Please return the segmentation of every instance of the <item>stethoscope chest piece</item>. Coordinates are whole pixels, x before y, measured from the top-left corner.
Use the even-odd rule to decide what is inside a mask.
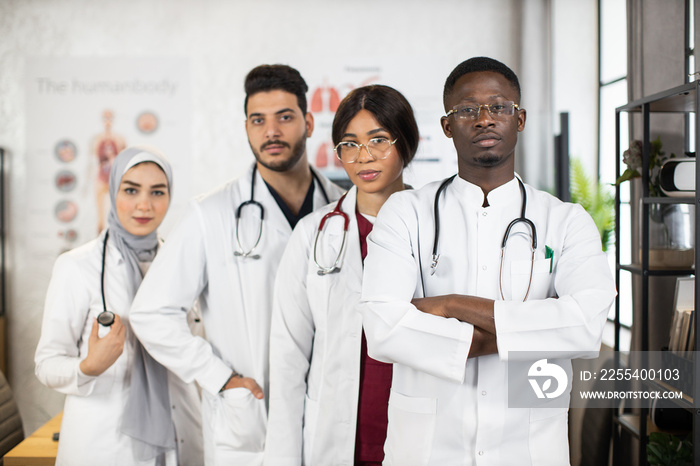
[[[97,320],[100,325],[107,327],[109,327],[114,323],[115,319],[115,314],[110,311],[104,310],[97,315]]]

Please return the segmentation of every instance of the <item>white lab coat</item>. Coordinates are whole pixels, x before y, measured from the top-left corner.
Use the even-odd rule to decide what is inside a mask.
[[[354,461],[360,370],[362,319],[356,308],[361,293],[362,265],[359,235],[355,212],[357,188],[353,187],[343,201],[342,208],[350,220],[339,272],[319,276],[314,259],[314,243],[319,224],[323,216],[335,207],[335,203],[318,210],[301,221],[295,229],[280,263],[275,288],[275,296],[270,343],[270,409],[265,457],[266,465],[353,465]],[[338,216],[328,221],[319,239],[318,252],[319,263],[325,267],[333,264],[342,244],[343,220]]]
[[[520,214],[522,196],[516,179],[488,193],[489,207],[482,207],[483,194],[480,188],[456,177],[440,198],[439,264],[434,275],[429,274],[434,235],[433,204],[439,181],[419,190],[396,193],[385,204],[369,237],[361,306],[369,353],[375,359],[395,363],[390,401],[385,465],[569,465],[567,433],[567,408],[508,408],[508,383],[517,384],[519,389],[532,390],[527,381],[507,380],[506,360],[522,357],[516,351],[561,351],[559,357],[571,358],[598,352],[603,326],[615,295],[614,282],[593,221],[579,205],[565,204],[550,195],[527,186],[527,217],[535,223],[538,237],[531,292],[527,302],[523,303],[530,272],[530,237],[524,224],[513,227],[507,249],[503,275],[505,301],[501,300],[498,283],[501,243],[507,225]],[[454,293],[495,299],[495,321],[499,353],[467,360],[473,332],[473,325],[422,313],[411,304],[411,298],[422,296],[421,269],[427,297]],[[550,274],[550,259],[545,259],[545,246],[555,250]]]
[[[169,235],[168,240],[157,256],[135,298],[131,313],[132,326],[146,348],[154,358],[187,382],[196,380],[203,389],[203,423],[205,447],[205,463],[209,465],[260,464],[262,460],[267,419],[268,369],[268,348],[273,285],[277,267],[292,229],[257,171],[254,198],[265,207],[262,238],[255,252],[260,255],[259,259],[233,255],[237,250],[235,212],[239,205],[251,197],[251,166],[246,175],[194,201],[188,214]],[[237,388],[218,393],[231,374],[232,369],[256,380],[266,394],[263,400],[256,400],[247,388]],[[202,317],[208,341],[192,335],[186,328],[184,312],[200,296]],[[253,207],[245,207],[241,222],[241,235],[246,250],[254,244],[258,229],[259,212]],[[338,198],[341,190],[320,174],[319,178],[331,200]],[[327,203],[316,183],[314,193],[314,206],[318,207]]]
[[[43,384],[67,395],[64,408],[58,451],[57,464],[70,466],[89,465],[154,465],[155,461],[140,462],[132,456],[133,444],[130,438],[120,432],[121,418],[129,393],[130,383],[129,375],[134,353],[135,336],[131,330],[128,312],[130,307],[126,266],[117,248],[109,241],[107,247],[105,286],[105,297],[108,309],[120,316],[126,328],[126,338],[123,352],[114,364],[98,377],[86,376],[79,369],[79,364],[86,357],[93,320],[103,309],[100,285],[104,232],[98,238],[60,256],[56,261],[47,293],[40,340],[35,355],[36,375]],[[173,416],[178,437],[178,453],[183,464],[202,464],[202,445],[198,395],[195,386],[178,384],[176,390],[171,383],[170,393],[172,409],[178,413]],[[177,464],[175,451],[168,455],[168,464]],[[100,326],[100,337],[110,330]],[[193,463],[198,454],[201,458]]]

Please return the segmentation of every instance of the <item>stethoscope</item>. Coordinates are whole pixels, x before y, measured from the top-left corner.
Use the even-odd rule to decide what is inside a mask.
[[[112,312],[107,310],[105,296],[105,289],[104,285],[105,277],[105,267],[107,251],[107,242],[109,235],[108,229],[105,233],[105,237],[103,246],[102,257],[101,280],[101,293],[103,308],[102,312],[98,313],[97,319],[98,323],[106,327],[110,327],[115,321],[115,314]],[[200,322],[200,315],[195,315],[194,322]]]
[[[105,298],[105,290],[104,286],[105,276],[105,267],[107,247],[107,243],[109,234],[108,229],[105,233],[102,256],[101,283],[101,294],[103,307],[103,311],[98,314],[97,319],[98,323],[106,327],[110,326],[114,323],[115,319],[115,314],[112,312],[107,310]]]
[[[316,234],[314,244],[313,259],[318,269],[317,274],[322,276],[328,274],[338,272],[341,270],[339,265],[345,244],[350,221],[349,216],[341,210],[342,203],[347,195],[347,191],[339,199],[333,210],[324,215],[319,224]],[[333,265],[329,267],[325,267],[320,264],[317,259],[317,249],[319,237],[322,233],[325,224],[325,222],[335,216],[341,216],[344,221],[343,235],[341,245],[338,253]]]
[[[250,199],[241,203],[236,210],[236,226],[235,233],[239,251],[234,251],[234,256],[255,259],[260,259],[260,254],[253,254],[261,240],[263,232],[263,223],[265,212],[263,205],[254,199],[254,194],[257,165],[254,164],[251,177],[251,192]],[[241,213],[245,206],[253,206],[258,208],[260,213],[260,223],[257,238],[252,248],[247,251],[244,250],[240,238],[239,232]],[[324,187],[314,170],[310,168],[312,176],[317,183],[326,202],[330,204],[330,200]]]
[[[531,260],[529,281],[526,293],[523,301],[526,301],[529,295],[533,277],[534,263],[534,257],[537,246],[537,235],[534,223],[526,217],[527,200],[525,187],[520,178],[516,177],[519,185],[522,196],[521,212],[520,217],[513,219],[506,229],[502,240],[501,249],[499,275],[499,287],[501,299],[505,300],[503,293],[502,277],[504,260],[506,247],[510,234],[512,228],[519,223],[524,223],[530,228],[531,238]],[[437,191],[435,196],[434,205],[435,230],[432,252],[432,259],[430,267],[430,275],[433,276],[437,268],[440,256],[438,253],[438,247],[440,230],[439,209],[439,200],[441,194],[454,179],[456,175],[453,175],[442,182]],[[423,283],[423,294],[425,297],[425,288]]]

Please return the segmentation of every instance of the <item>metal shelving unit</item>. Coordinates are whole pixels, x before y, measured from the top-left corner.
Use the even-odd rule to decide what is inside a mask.
[[[700,107],[700,81],[696,81],[628,103],[616,109],[616,178],[620,176],[621,171],[620,136],[620,117],[622,113],[642,113],[643,129],[642,199],[640,249],[641,247],[641,264],[620,264],[620,187],[617,185],[615,206],[616,214],[615,232],[616,244],[616,286],[619,291],[621,271],[642,277],[641,323],[636,321],[636,325],[641,325],[641,348],[634,348],[641,351],[649,351],[649,277],[654,276],[672,276],[695,275],[695,269],[658,270],[650,268],[649,259],[649,205],[654,204],[684,204],[699,205],[700,170],[696,162],[696,189],[694,197],[675,198],[667,197],[649,197],[650,115],[656,113],[696,114],[694,131],[696,144],[700,143],[700,118],[697,118],[697,111]],[[615,411],[613,417],[614,424],[613,443],[613,464],[618,464],[624,453],[620,451],[620,433],[618,427],[639,439],[639,464],[647,466],[646,447],[651,426],[648,407],[643,407],[639,414],[621,414]],[[700,457],[700,410],[693,409],[693,401],[685,399],[677,402],[678,407],[689,410],[693,415],[693,446],[696,463]],[[619,297],[615,302],[615,333],[616,369],[620,364],[619,358],[620,342],[620,306]],[[698,237],[700,230],[700,214],[696,206],[695,225],[695,265],[700,264],[700,252]],[[700,372],[700,358],[694,357],[694,367],[696,376],[693,382],[693,399],[700,399],[700,389],[697,377]],[[698,279],[695,283],[695,309],[700,311],[700,297]],[[695,323],[695,344],[697,350],[700,337],[700,324],[696,318]],[[671,388],[658,385],[659,390],[667,390]],[[686,133],[686,146],[689,139]]]

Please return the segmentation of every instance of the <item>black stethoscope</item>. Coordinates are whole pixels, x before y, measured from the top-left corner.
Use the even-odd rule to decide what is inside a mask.
[[[499,287],[502,300],[505,300],[503,293],[502,276],[505,252],[507,243],[512,227],[519,223],[524,223],[530,228],[531,238],[531,260],[528,287],[523,301],[526,301],[530,291],[533,277],[534,261],[534,257],[537,246],[537,237],[536,228],[533,222],[526,217],[527,200],[525,187],[520,178],[516,177],[519,185],[522,196],[521,212],[520,217],[513,219],[506,229],[502,240],[499,273]],[[434,275],[437,268],[440,256],[438,253],[438,247],[440,230],[439,209],[439,200],[441,194],[457,175],[453,175],[442,182],[436,193],[434,203],[434,210],[435,228],[430,275]],[[425,288],[423,283],[423,294],[425,297]]]
[[[105,233],[105,235],[102,256],[101,283],[101,294],[102,298],[103,310],[97,317],[98,323],[106,327],[110,326],[114,323],[115,319],[115,314],[112,312],[107,310],[105,296],[104,279],[105,281],[105,269],[107,242],[109,234],[108,229]]]
[[[260,258],[260,254],[253,254],[261,240],[263,232],[263,223],[265,212],[263,205],[254,199],[254,194],[257,165],[254,164],[251,179],[251,192],[250,199],[241,203],[236,210],[235,216],[236,218],[236,227],[235,231],[237,244],[239,250],[233,252],[235,256],[256,259]],[[239,232],[241,213],[245,206],[253,206],[258,208],[260,213],[260,225],[257,238],[252,248],[247,251],[244,250],[240,239]],[[312,177],[317,183],[326,202],[330,204],[330,200],[325,189],[318,176],[310,166]]]

